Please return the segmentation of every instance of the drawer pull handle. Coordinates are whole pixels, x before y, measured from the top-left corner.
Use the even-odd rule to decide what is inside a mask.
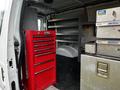
[[[49,53],[38,54],[34,56],[37,57],[46,55],[51,54],[55,54],[55,52],[47,52]]]
[[[53,60],[47,60],[47,61],[34,64],[36,66],[44,64],[55,61]]]
[[[54,50],[50,49],[52,50],[46,50],[39,52],[33,54],[38,55],[40,54],[42,55],[46,54],[45,55],[56,51]]]
[[[97,65],[97,75],[103,78],[108,78],[109,74],[109,67],[108,63],[100,62],[98,60]]]
[[[44,51],[47,50],[51,50],[55,48],[45,48],[47,49],[43,49],[33,50],[36,52]]]
[[[55,36],[33,36],[33,38],[53,38]]]
[[[117,15],[116,11],[112,11],[114,12],[112,14],[115,19],[114,20],[116,19]]]
[[[35,75],[42,73],[51,69],[53,69],[53,65],[52,67],[47,68],[35,73]]]
[[[53,40],[34,40],[33,43],[42,42],[46,42],[55,41]]]
[[[38,45],[34,45],[34,48],[45,46],[50,46],[55,44],[56,43],[52,43],[50,44],[46,44]]]
[[[50,35],[52,33],[48,32],[44,32],[45,35]]]

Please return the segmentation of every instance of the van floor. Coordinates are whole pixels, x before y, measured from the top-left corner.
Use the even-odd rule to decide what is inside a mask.
[[[60,89],[61,90],[80,90],[80,83],[78,82],[70,82],[71,84],[70,86],[70,83],[68,87],[68,83],[67,85],[64,81],[63,83],[57,84],[56,83],[56,87]]]
[[[51,86],[44,90],[80,90],[80,87],[77,87],[80,85],[72,85],[71,87],[67,87],[63,89],[61,86],[59,89],[54,86]],[[79,84],[79,83],[78,82],[78,84]]]
[[[57,55],[57,82],[56,87],[60,89],[61,90],[80,90],[80,63],[78,62],[78,58],[77,57],[73,58],[64,57],[64,56]]]
[[[77,85],[72,85],[69,87],[65,87],[67,88],[63,87],[62,89],[62,86],[58,88],[54,87],[56,86],[51,86],[44,90],[80,90],[80,87],[78,87],[79,85],[78,84],[80,83],[75,84]],[[57,87],[58,87],[58,86],[57,85]]]

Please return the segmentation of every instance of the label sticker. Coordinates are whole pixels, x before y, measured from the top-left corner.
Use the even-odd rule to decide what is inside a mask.
[[[97,13],[98,11],[98,15],[106,15],[106,10],[98,10]]]

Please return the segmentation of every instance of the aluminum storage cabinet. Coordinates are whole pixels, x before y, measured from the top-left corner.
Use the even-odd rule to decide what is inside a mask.
[[[96,41],[97,45],[97,54],[106,56],[115,57],[120,57],[120,40],[98,40]]]
[[[120,37],[120,26],[115,25],[117,26],[111,26],[107,25],[109,26],[103,26],[99,27],[98,25],[97,30],[97,38],[104,38],[111,39],[111,38],[115,39],[119,39]]]
[[[117,8],[113,8],[107,9],[97,10],[97,15],[96,22],[100,23],[103,22],[107,22],[110,21],[108,22],[115,21],[119,21],[120,19],[120,12],[119,14],[120,10],[120,7],[115,7]]]
[[[86,55],[82,55],[81,58],[81,89],[79,90],[120,90],[120,69],[119,71],[120,65],[120,61],[117,61],[117,58],[116,60],[112,59],[107,59],[108,57],[101,58],[101,57],[92,56]]]
[[[56,83],[56,38],[55,31],[35,31],[29,30],[25,32],[26,46],[25,44],[26,48],[26,71],[27,69],[26,74],[26,90],[43,90],[49,86]]]

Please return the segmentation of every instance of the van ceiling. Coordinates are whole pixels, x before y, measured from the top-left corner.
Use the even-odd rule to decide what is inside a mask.
[[[37,8],[38,12],[43,14],[46,15],[53,13],[58,13],[69,10],[78,8],[83,7],[85,7],[91,5],[102,3],[113,1],[118,1],[120,0],[50,0],[53,1],[54,2],[49,3],[45,3],[45,1],[46,0],[27,0],[29,3],[29,5],[35,8]],[[47,0],[46,1],[51,1],[49,0]]]

